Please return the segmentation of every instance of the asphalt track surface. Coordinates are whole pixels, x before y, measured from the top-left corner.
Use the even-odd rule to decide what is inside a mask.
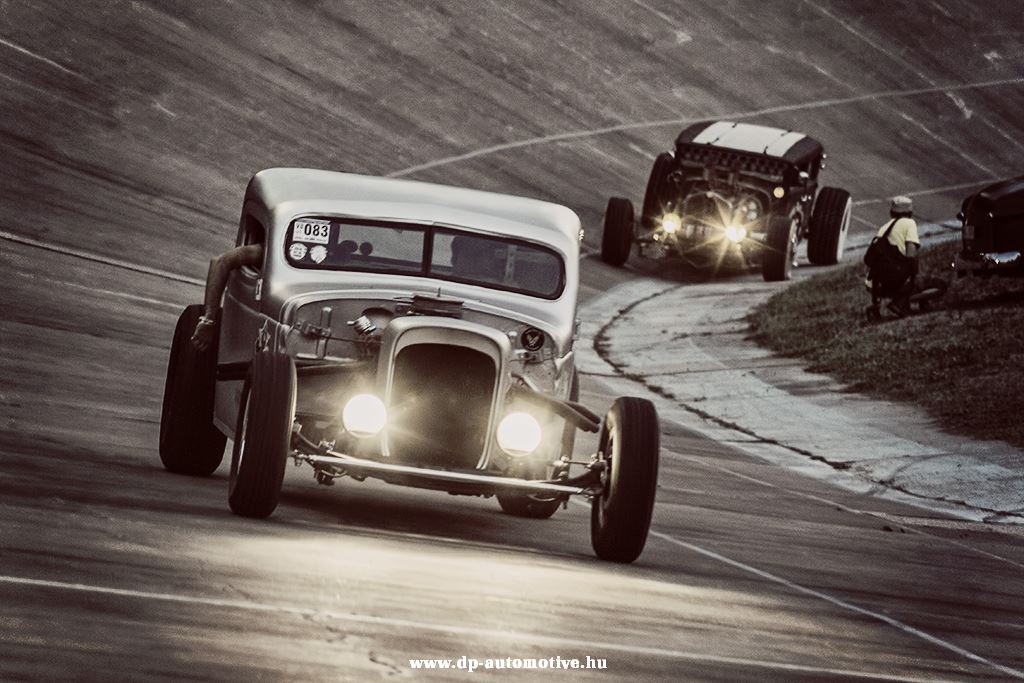
[[[1024,16],[1018,2],[696,2],[234,3],[22,3],[0,0],[0,272],[0,680],[354,680],[480,677],[483,671],[414,672],[409,658],[602,658],[608,669],[562,673],[506,670],[494,679],[685,680],[998,680],[1024,677],[1024,543],[1020,534],[843,493],[665,423],[661,477],[652,535],[638,563],[615,567],[592,558],[586,509],[575,504],[543,523],[504,517],[493,502],[368,483],[318,487],[305,470],[289,470],[282,505],[266,523],[233,517],[227,510],[224,467],[208,480],[163,473],[154,448],[167,349],[179,307],[198,300],[207,259],[231,245],[244,183],[260,167],[296,165],[423,179],[554,199],[579,211],[595,247],[606,196],[640,193],[652,159],[687,121],[731,117],[802,130],[824,140],[831,157],[825,180],[852,191],[861,230],[882,220],[888,193],[913,192],[925,219],[949,218],[966,189],[1019,171],[1024,152]],[[588,259],[583,262],[586,298],[635,275]],[[584,402],[602,410],[625,385],[586,378]]]

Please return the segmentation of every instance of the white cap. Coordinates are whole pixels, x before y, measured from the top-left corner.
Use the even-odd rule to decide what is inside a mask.
[[[913,210],[912,198],[905,196],[896,196],[892,198],[891,203],[890,210],[895,213],[911,213]]]

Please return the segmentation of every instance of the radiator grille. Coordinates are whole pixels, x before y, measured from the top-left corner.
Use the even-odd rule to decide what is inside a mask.
[[[464,347],[441,344],[419,344],[403,348],[395,358],[388,433],[389,451],[393,460],[400,463],[468,469],[475,467],[482,456],[486,441],[496,376],[496,369],[493,359],[481,352]]]
[[[786,162],[758,155],[712,147],[696,147],[680,146],[677,151],[677,158],[684,161],[693,162],[718,168],[756,173],[763,175],[781,178],[787,167]]]

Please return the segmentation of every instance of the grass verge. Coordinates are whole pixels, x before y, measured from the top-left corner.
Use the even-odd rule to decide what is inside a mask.
[[[1024,448],[1024,406],[1020,396],[1024,383],[1024,280],[1011,278],[974,278],[954,279],[949,265],[960,244],[954,241],[923,250],[921,272],[951,280],[950,290],[931,312],[874,323],[867,322],[863,311],[871,299],[863,284],[864,267],[857,263],[792,285],[753,311],[749,317],[754,340],[783,355],[806,359],[811,371],[827,373],[847,384],[852,391],[914,403],[924,408],[948,431],[982,439],[1000,439]]]

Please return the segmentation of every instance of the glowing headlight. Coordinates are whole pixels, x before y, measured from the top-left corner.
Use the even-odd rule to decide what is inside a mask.
[[[776,186],[772,191],[773,196],[777,199],[782,199],[785,194],[785,189],[780,186]]]
[[[744,227],[735,225],[728,225],[725,230],[725,235],[728,240],[735,243],[741,242],[747,236],[747,231]]]
[[[499,446],[510,455],[517,456],[524,456],[534,451],[540,444],[542,436],[541,427],[537,419],[525,412],[513,412],[504,417],[499,424],[496,435]]]
[[[677,232],[681,226],[681,221],[680,217],[674,214],[665,214],[661,220],[662,229],[667,233],[671,234]]]
[[[358,394],[350,399],[344,407],[342,414],[342,421],[346,430],[355,436],[361,438],[372,436],[380,432],[386,426],[386,410],[382,401],[377,397],[371,394]]]

